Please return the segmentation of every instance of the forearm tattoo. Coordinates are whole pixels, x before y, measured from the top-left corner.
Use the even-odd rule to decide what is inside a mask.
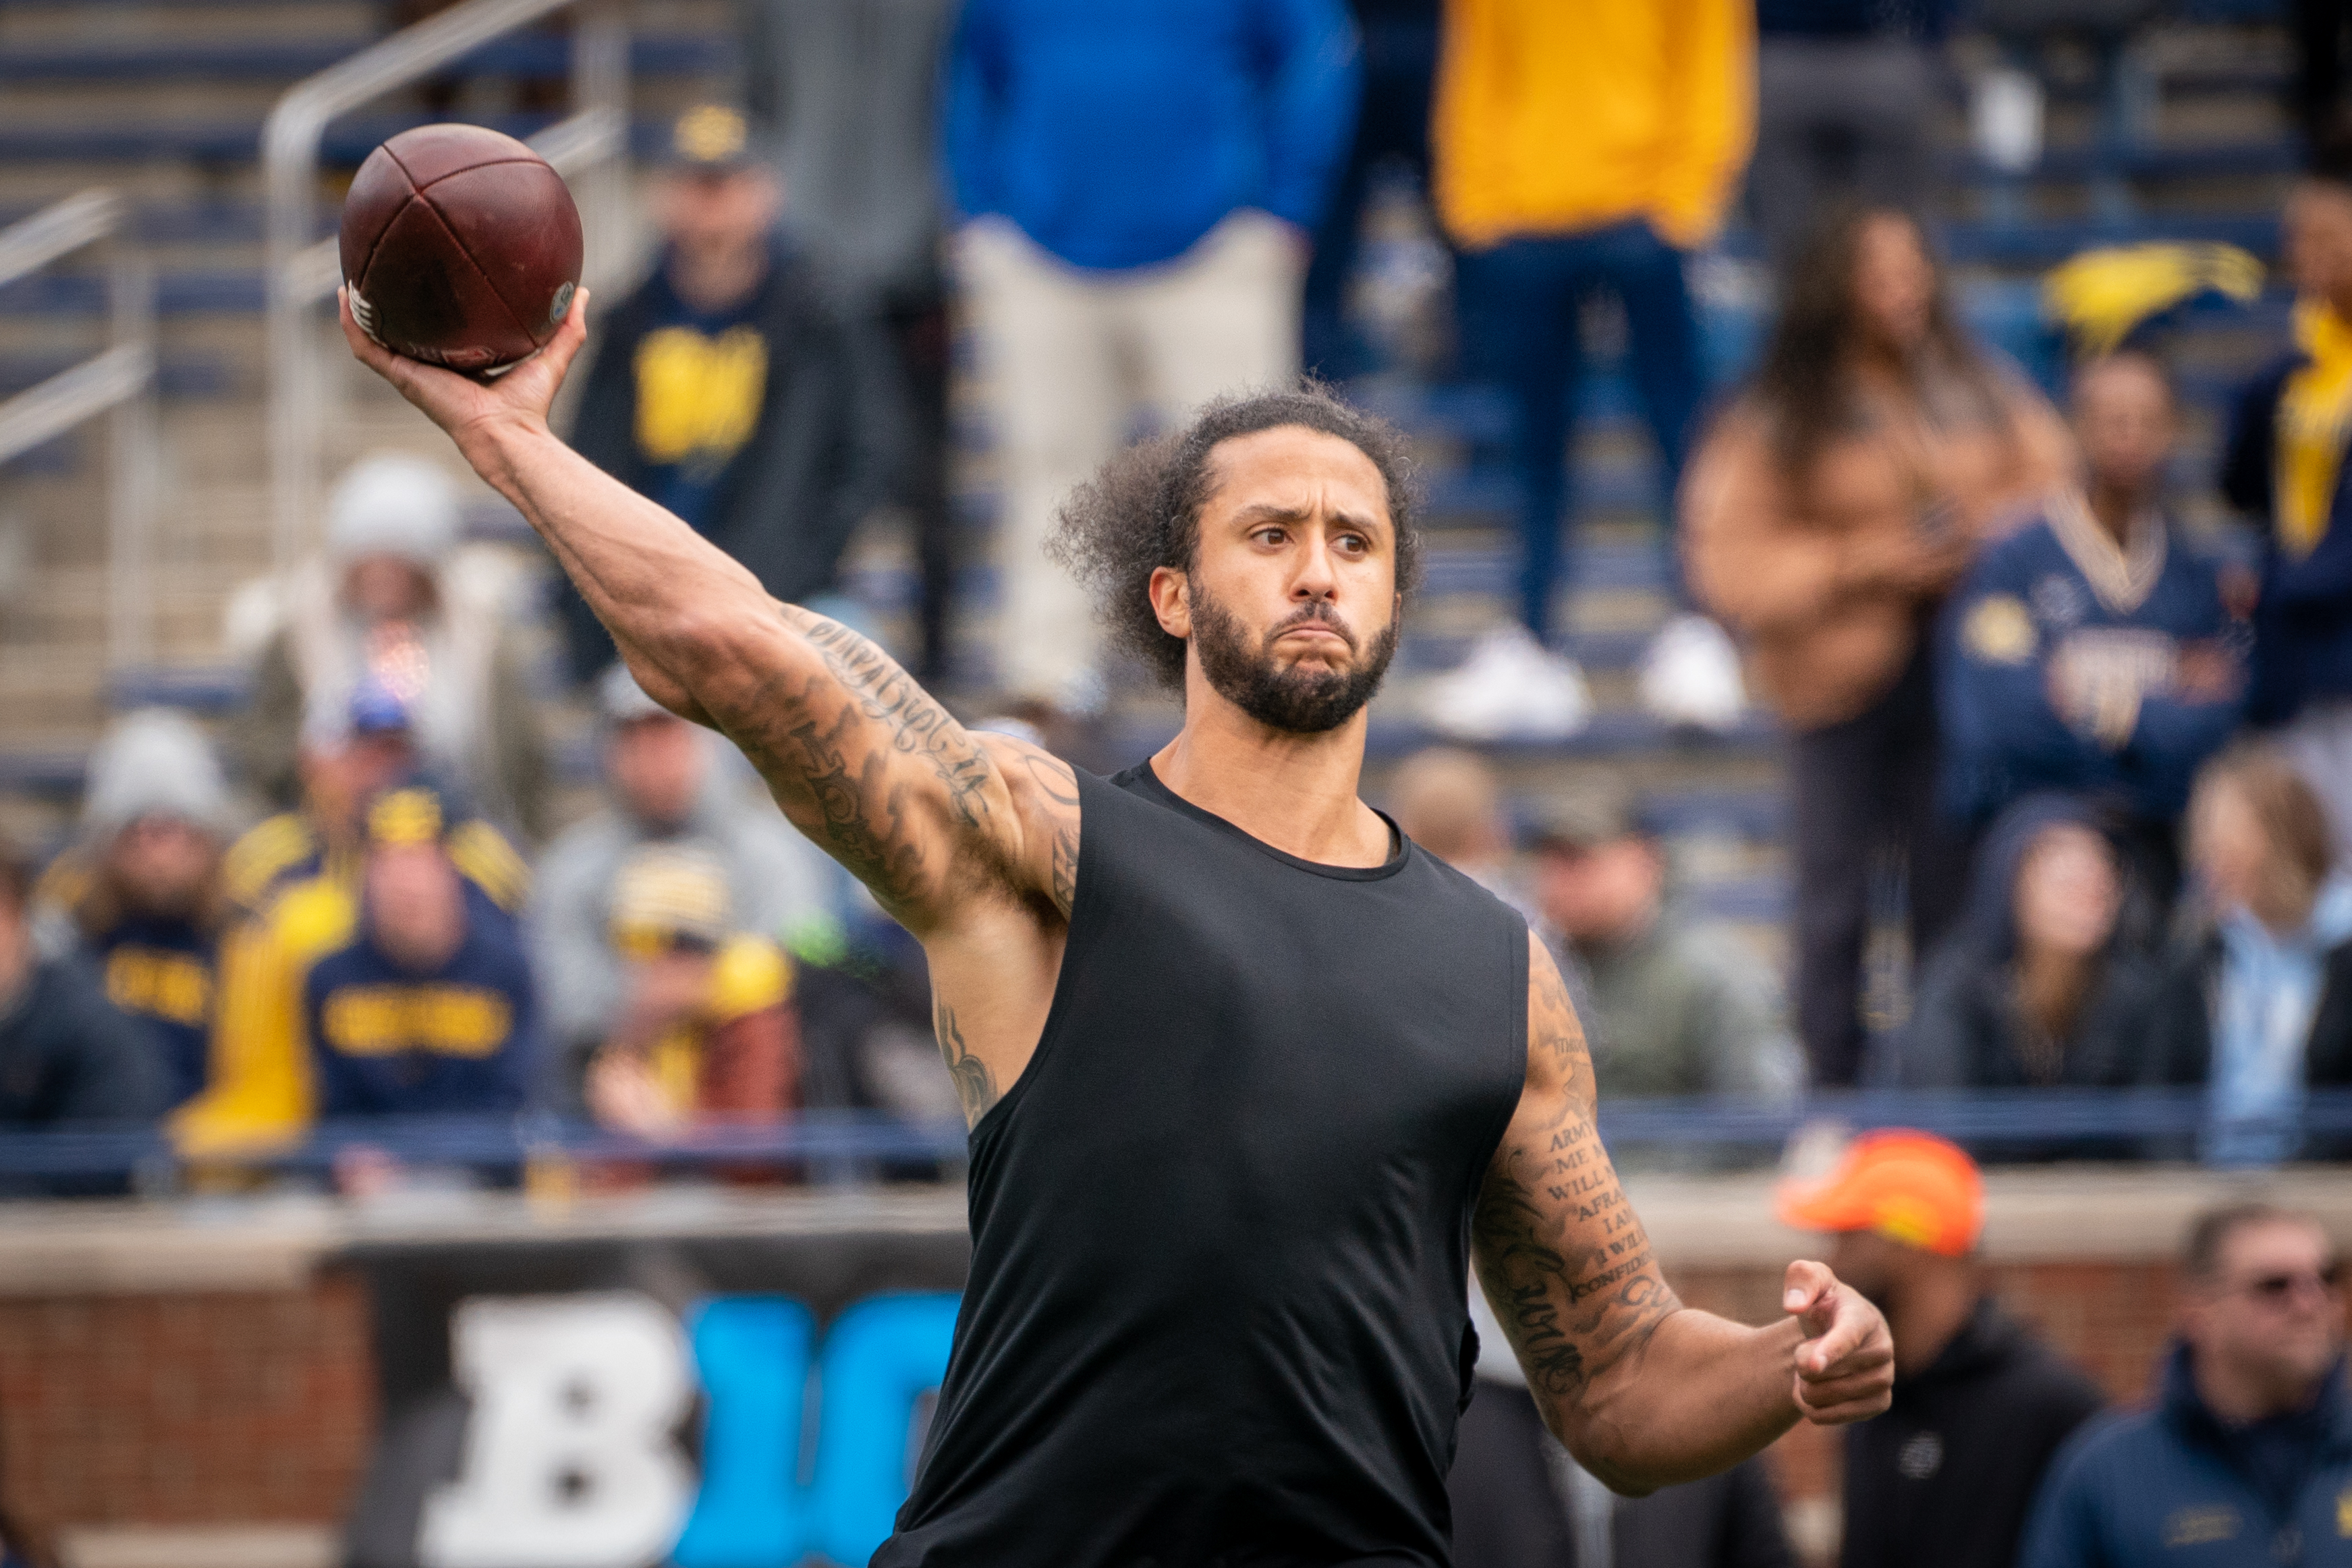
[[[1531,982],[1530,1052],[1560,1084],[1540,1113],[1517,1117],[1490,1163],[1474,1215],[1473,1236],[1480,1280],[1539,1394],[1573,1399],[1618,1360],[1639,1347],[1679,1302],[1668,1288],[1594,1128],[1591,1069],[1583,1037],[1556,968],[1546,958],[1537,962]]]

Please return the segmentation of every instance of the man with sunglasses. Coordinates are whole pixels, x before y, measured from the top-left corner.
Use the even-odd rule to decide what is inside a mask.
[[[2352,1565],[2352,1409],[2344,1389],[2345,1308],[2332,1242],[2312,1217],[2260,1203],[2210,1211],[2193,1223],[2185,1254],[2179,1337],[2167,1358],[2154,1407],[2098,1421],[2078,1435],[2052,1473],[2028,1531],[2023,1568],[2134,1568],[2138,1564]]]

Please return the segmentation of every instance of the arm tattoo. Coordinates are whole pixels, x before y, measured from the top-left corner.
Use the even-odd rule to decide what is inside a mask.
[[[1055,823],[1051,856],[1051,882],[1053,900],[1065,919],[1070,916],[1075,901],[1078,838],[1076,814],[1081,805],[1075,774],[1069,764],[1047,753],[1024,748],[1022,758],[1035,786],[1054,808]]]
[[[1493,1158],[1474,1213],[1473,1235],[1481,1282],[1541,1394],[1572,1399],[1622,1356],[1636,1350],[1679,1303],[1664,1280],[1640,1223],[1628,1204],[1593,1122],[1591,1068],[1581,1032],[1553,964],[1540,962],[1532,983],[1531,1055],[1538,1069],[1559,1080],[1542,1114],[1516,1120]]]
[[[999,1098],[993,1078],[986,1065],[968,1049],[959,1028],[953,1009],[944,1004],[935,1004],[935,1030],[969,1128],[975,1125]]]
[[[925,760],[946,787],[954,811],[964,827],[976,826],[989,808],[982,793],[991,771],[982,749],[908,674],[868,639],[824,617],[803,612],[802,632],[842,685],[855,696],[863,716],[887,726],[895,750]]]

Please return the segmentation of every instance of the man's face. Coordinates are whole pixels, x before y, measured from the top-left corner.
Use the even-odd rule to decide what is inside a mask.
[[[2297,187],[2288,202],[2284,228],[2286,268],[2298,291],[2335,300],[2352,293],[2352,192],[2333,184],[2307,180]]]
[[[1203,506],[1193,564],[1189,573],[1162,568],[1152,575],[1153,602],[1164,630],[1191,643],[1193,659],[1209,688],[1268,728],[1296,733],[1325,732],[1355,718],[1376,689],[1394,651],[1399,628],[1395,539],[1381,474],[1372,460],[1348,440],[1297,426],[1282,426],[1224,441],[1211,455],[1216,485]]]
[[[2211,1280],[2191,1282],[2183,1312],[2183,1331],[2200,1363],[2228,1370],[2235,1381],[2267,1393],[2274,1410],[2296,1407],[2342,1352],[2346,1307],[2336,1284],[2333,1248],[2319,1229],[2300,1220],[2284,1219],[2247,1225],[2231,1235],[2223,1246]]]
[[[641,822],[658,828],[675,828],[689,816],[708,769],[707,754],[692,724],[664,712],[618,724],[608,743],[607,763],[612,783],[626,810]]]
[[[388,553],[372,553],[352,558],[344,568],[342,595],[346,606],[365,624],[418,619],[434,605],[435,588],[432,577],[413,561]]]
[[[677,171],[663,176],[656,196],[657,217],[665,238],[679,249],[697,255],[732,254],[763,242],[781,210],[780,188],[772,174],[754,164],[719,172]]]
[[[2074,391],[2074,425],[2092,482],[2131,495],[2147,495],[2158,488],[2174,444],[2176,429],[2171,395],[2155,367],[2137,358],[2125,357],[2100,362],[2083,373]]]
[[[398,966],[414,973],[428,973],[443,967],[457,952],[467,931],[463,895],[457,870],[437,844],[378,846],[368,857],[365,892],[370,927],[377,946]]]
[[[1552,846],[1541,850],[1537,858],[1537,897],[1545,919],[1566,939],[1574,943],[1603,942],[1631,935],[1655,917],[1663,886],[1664,869],[1655,847],[1645,839],[1630,835],[1587,847]]]
[[[1835,1234],[1825,1260],[1836,1278],[1885,1311],[1901,1289],[1902,1282],[1933,1255],[1869,1230],[1853,1230]]]
[[[197,904],[217,858],[217,845],[206,832],[181,818],[165,815],[148,815],[133,821],[116,835],[107,852],[112,878],[141,912],[166,916],[185,914]]]

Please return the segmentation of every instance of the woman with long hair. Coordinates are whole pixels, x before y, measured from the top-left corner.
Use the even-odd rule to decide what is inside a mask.
[[[1891,208],[1851,208],[1831,214],[1790,268],[1783,307],[1756,375],[1712,428],[1683,493],[1683,545],[1694,593],[1745,641],[1752,682],[1793,733],[1790,780],[1797,890],[1795,1001],[1799,1027],[1819,1083],[1853,1083],[1865,1042],[1858,998],[1873,866],[1887,851],[1906,862],[1912,952],[1924,955],[1958,910],[1967,884],[1967,847],[1936,815],[1937,729],[1927,634],[1937,606],[1983,542],[2068,476],[2074,447],[2055,412],[2021,378],[1987,359],[1957,322],[1940,273],[1916,223]]]

